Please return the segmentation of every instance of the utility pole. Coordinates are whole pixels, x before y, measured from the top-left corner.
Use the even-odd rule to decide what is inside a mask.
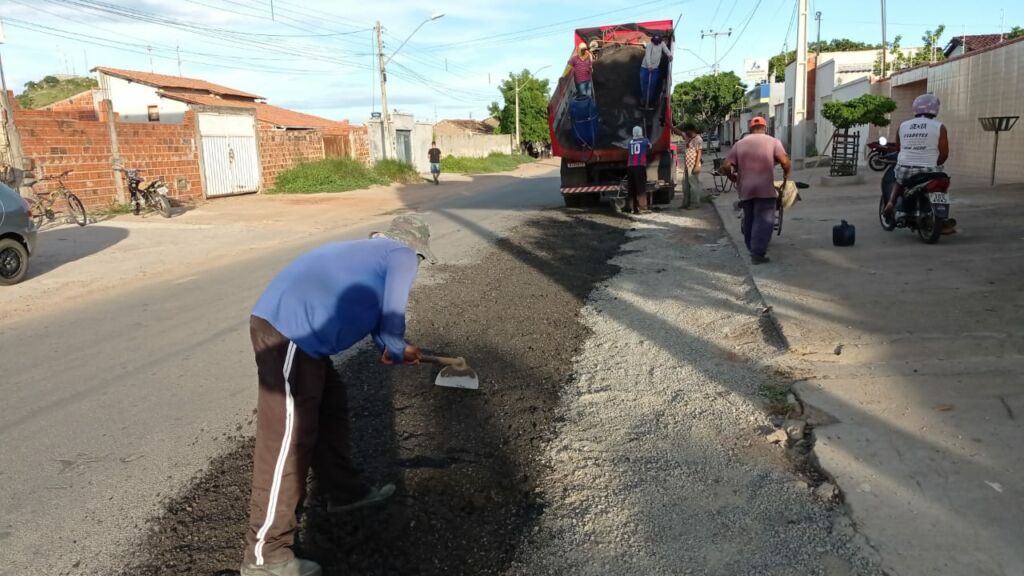
[[[889,75],[889,69],[886,65],[886,57],[889,50],[889,44],[886,40],[886,0],[882,0],[882,77],[884,78]]]
[[[816,55],[816,63],[818,60],[820,55],[821,41],[821,23],[822,11],[816,11],[815,15],[815,19],[817,23],[817,28]]]
[[[150,45],[147,45],[147,51],[149,55],[149,59],[151,67],[151,73],[155,73],[155,70],[153,62],[152,53],[152,49]]]
[[[176,45],[177,63],[179,78],[180,77],[182,76],[182,72],[180,52],[180,42],[179,41]]]
[[[387,159],[391,151],[390,117],[387,100],[386,84],[387,80],[386,76],[385,61],[383,50],[382,30],[380,21],[376,21],[376,28],[377,44],[379,63],[380,87],[381,92],[383,137],[382,150],[383,159]]]
[[[719,36],[731,36],[732,28],[725,32],[717,32],[710,30],[706,32],[702,30],[701,33],[701,38],[712,36],[714,43],[713,74],[717,75],[719,68],[719,64],[717,56],[717,40]]]
[[[791,156],[796,160],[795,164],[798,169],[803,168],[803,160],[806,156],[806,150],[807,144],[806,137],[807,62],[808,55],[807,34],[808,0],[799,0],[798,16],[795,90],[794,94],[793,133]]]
[[[519,103],[520,81],[519,83],[520,77],[515,77],[515,131],[516,145],[517,147],[521,146],[520,123],[520,108]],[[534,79],[535,75],[546,68],[550,67],[550,65],[546,65],[533,72],[525,71],[529,76],[525,82],[528,82]]]
[[[14,119],[12,107],[9,97],[3,65],[2,57],[0,57],[0,88],[2,92],[0,96],[0,105],[3,109],[2,119],[3,139],[3,144],[6,149],[2,160],[14,168],[13,172],[13,181],[6,183],[20,193],[23,180],[24,161],[20,138]],[[2,19],[0,19],[0,45],[5,42]]]

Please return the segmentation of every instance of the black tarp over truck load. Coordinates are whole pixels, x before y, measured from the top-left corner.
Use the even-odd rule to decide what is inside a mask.
[[[671,147],[671,61],[662,57],[658,98],[652,111],[640,108],[640,70],[646,45],[654,35],[661,35],[670,49],[674,48],[672,20],[648,22],[576,29],[574,48],[581,42],[588,43],[594,55],[593,86],[594,99],[588,103],[578,96],[572,73],[560,79],[549,105],[549,126],[553,154],[562,158],[561,189],[567,205],[578,205],[587,201],[614,197],[620,193],[620,184],[626,172],[627,146],[634,126],[641,126],[653,145],[649,158],[648,182],[656,203],[668,203],[674,195],[674,159]]]

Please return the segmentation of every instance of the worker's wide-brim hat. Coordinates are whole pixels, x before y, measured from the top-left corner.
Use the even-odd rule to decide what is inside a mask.
[[[438,261],[430,246],[430,227],[422,218],[416,215],[404,215],[394,218],[386,231],[371,232],[370,238],[388,238],[402,243],[429,262],[434,265]]]

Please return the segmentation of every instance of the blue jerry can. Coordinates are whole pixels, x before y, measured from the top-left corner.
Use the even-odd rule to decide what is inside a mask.
[[[833,244],[836,246],[852,246],[855,242],[855,226],[848,224],[847,220],[842,220],[840,224],[833,227]]]

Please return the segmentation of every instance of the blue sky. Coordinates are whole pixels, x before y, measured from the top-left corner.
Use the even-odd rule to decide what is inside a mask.
[[[712,38],[701,38],[701,30],[733,31],[717,40],[722,70],[741,70],[744,58],[767,57],[795,44],[795,0],[634,1],[627,8],[622,1],[563,2],[556,0],[379,0],[372,2],[313,0],[273,0],[274,20],[270,13],[271,0],[0,0],[0,14],[5,22],[5,42],[1,47],[8,86],[18,92],[24,83],[52,73],[82,72],[96,65],[178,74],[177,50],[181,49],[182,73],[260,94],[272,103],[333,118],[363,122],[380,103],[373,57],[373,23],[379,19],[385,27],[385,53],[392,52],[417,25],[439,11],[446,15],[423,26],[389,64],[389,105],[424,118],[484,118],[488,102],[498,99],[497,82],[511,70],[540,70],[540,77],[557,78],[572,48],[574,27],[681,17],[679,28],[674,81],[679,82],[707,72],[716,50]],[[1024,24],[1024,3],[1017,0],[932,0],[887,0],[889,38],[902,33],[904,46],[916,46],[923,31],[946,23],[945,43],[952,34],[999,33],[1002,13],[1006,28]],[[880,41],[878,1],[811,0],[810,39],[817,35],[813,14],[822,11],[821,39],[843,37],[872,42]]]

